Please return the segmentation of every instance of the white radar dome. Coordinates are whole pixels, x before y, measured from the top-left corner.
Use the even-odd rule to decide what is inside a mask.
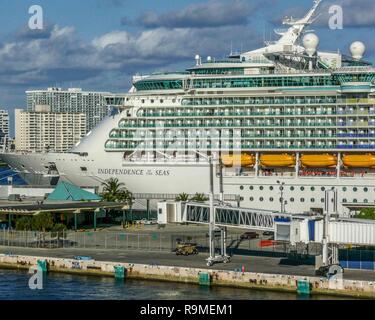
[[[359,41],[355,41],[357,42],[353,42],[350,47],[350,51],[352,55],[352,58],[357,60],[361,60],[366,50],[366,49],[365,45],[361,42]]]
[[[210,56],[208,56],[207,59],[208,62],[211,62],[212,61],[212,57]]]
[[[306,34],[303,39],[303,45],[306,50],[307,53],[311,56],[315,54],[320,41],[317,35],[316,35],[312,33],[308,33],[310,34]]]

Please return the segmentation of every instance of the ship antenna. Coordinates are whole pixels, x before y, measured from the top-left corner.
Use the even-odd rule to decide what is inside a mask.
[[[300,37],[306,27],[312,24],[316,19],[314,19],[317,10],[319,6],[323,0],[314,0],[313,6],[305,16],[304,18],[298,20],[291,17],[286,17],[283,22],[284,25],[288,25],[291,27],[287,31],[283,32],[276,32],[282,36],[277,42],[278,44],[287,45],[294,45]]]

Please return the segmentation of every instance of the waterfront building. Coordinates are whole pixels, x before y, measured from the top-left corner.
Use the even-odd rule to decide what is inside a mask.
[[[0,150],[2,150],[7,149],[7,148],[9,144],[9,112],[6,110],[0,110]]]
[[[35,111],[37,105],[46,105],[50,106],[52,112],[65,113],[85,113],[87,122],[86,127],[86,131],[88,132],[98,125],[108,113],[108,109],[106,105],[104,97],[110,93],[106,92],[100,92],[84,91],[80,88],[72,88],[66,89],[52,87],[45,90],[40,90],[26,91],[27,99],[27,111]]]
[[[82,113],[52,112],[50,106],[39,105],[35,107],[35,111],[28,111],[20,109],[15,109],[16,151],[41,152],[65,152],[74,146],[86,133],[86,115]]]

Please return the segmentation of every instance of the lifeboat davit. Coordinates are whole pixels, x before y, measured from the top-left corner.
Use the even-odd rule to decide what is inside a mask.
[[[301,162],[302,166],[306,167],[315,168],[328,168],[337,166],[338,160],[336,156],[334,155],[327,154],[323,154],[321,155],[302,155],[301,160]]]
[[[343,163],[345,167],[352,168],[375,168],[375,155],[371,154],[365,154],[363,155],[344,155],[343,158]]]
[[[229,167],[237,166],[246,167],[253,167],[255,164],[255,159],[254,155],[250,154],[243,153],[241,154],[227,155],[223,155],[221,156],[221,160],[224,166]]]
[[[265,154],[260,156],[260,162],[263,167],[291,167],[295,166],[296,162],[296,159],[294,155],[286,154]]]

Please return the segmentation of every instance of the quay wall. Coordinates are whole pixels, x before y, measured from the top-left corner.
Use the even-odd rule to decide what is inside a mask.
[[[153,265],[149,265],[126,263],[106,262],[91,260],[87,261],[70,259],[9,255],[0,255],[0,268],[28,270],[37,266],[38,260],[47,262],[48,271],[81,275],[106,276],[115,277],[115,267],[123,266],[126,271],[125,278],[132,279],[153,280],[199,284],[200,275],[209,273],[211,281],[209,285],[216,286],[223,286],[239,288],[263,289],[276,291],[297,292],[297,282],[301,280],[310,282],[311,294],[324,294],[351,297],[375,298],[375,282],[347,280],[331,280],[329,281],[325,278],[270,274],[228,271],[218,270]]]

